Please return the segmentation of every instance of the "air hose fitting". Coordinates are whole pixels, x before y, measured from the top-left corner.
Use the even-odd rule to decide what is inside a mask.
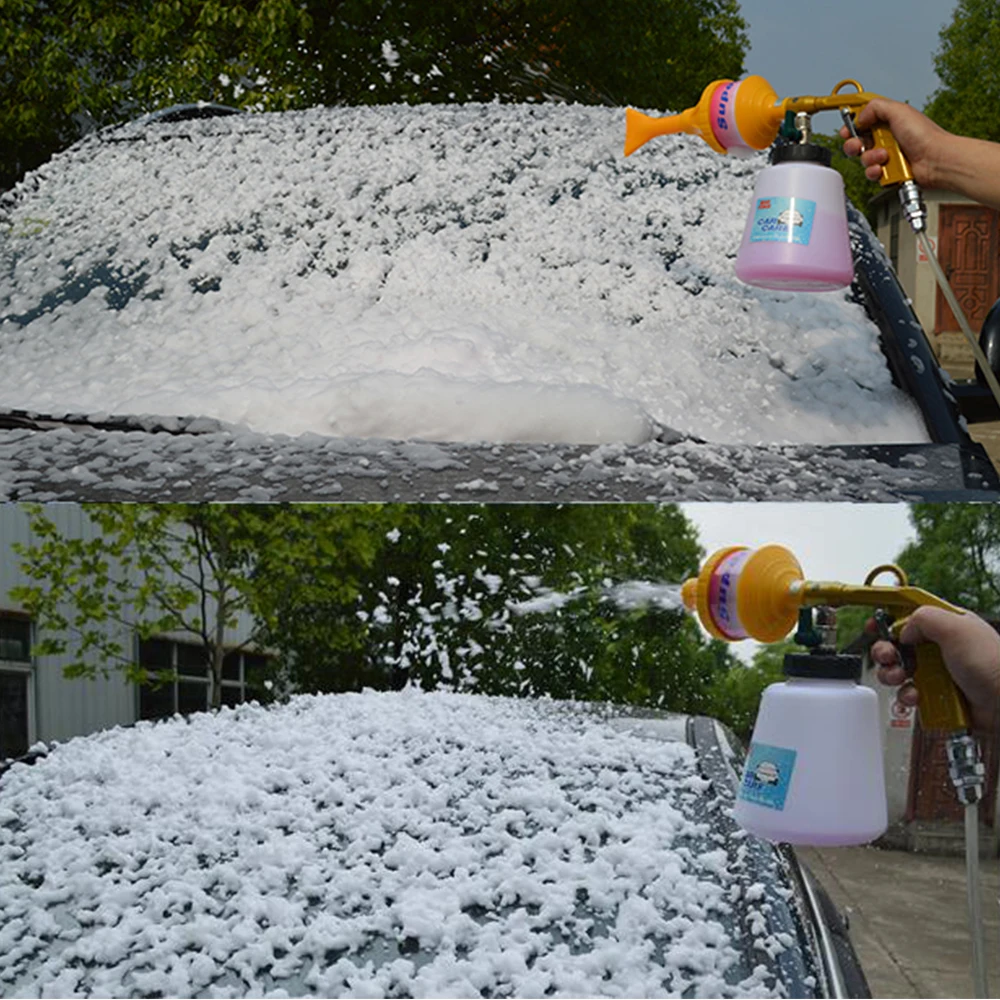
[[[964,805],[974,804],[980,801],[984,795],[985,775],[985,768],[981,758],[978,741],[969,733],[954,733],[946,741],[946,750],[949,768],[949,776],[955,789],[957,798]]]
[[[919,187],[914,180],[907,180],[899,186],[899,197],[903,214],[915,233],[920,233],[926,231],[927,221],[927,209]]]

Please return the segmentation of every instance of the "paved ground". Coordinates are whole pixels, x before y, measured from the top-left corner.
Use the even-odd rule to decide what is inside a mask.
[[[861,847],[828,849],[801,849],[798,854],[825,886],[836,906],[849,915],[851,936],[875,998],[942,998],[974,996],[967,914],[964,859]],[[995,858],[983,862],[982,904],[991,997],[1000,997],[1000,862]]]

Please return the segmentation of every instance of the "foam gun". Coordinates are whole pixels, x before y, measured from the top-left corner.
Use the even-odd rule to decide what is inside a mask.
[[[919,606],[935,606],[961,615],[966,612],[909,583],[903,570],[893,565],[876,566],[861,585],[807,580],[795,556],[782,546],[770,545],[754,550],[739,546],[722,549],[707,558],[698,575],[682,584],[682,601],[713,637],[731,642],[749,638],[766,643],[780,641],[796,628],[795,639],[809,651],[785,655],[785,682],[771,685],[764,692],[734,812],[735,819],[748,830],[775,841],[821,845],[865,843],[883,833],[887,825],[878,700],[873,690],[860,684],[861,656],[836,651],[836,608],[851,605],[869,606],[883,637],[897,643],[908,616]],[[923,727],[947,731],[952,780],[962,803],[978,802],[982,794],[983,768],[969,726],[968,704],[952,680],[936,644],[899,646],[903,663],[912,673],[920,691],[920,716]],[[876,585],[873,580],[887,572],[897,577],[894,585]]]
[[[769,147],[783,130],[788,136],[797,129],[808,142],[812,115],[823,110],[838,110],[853,134],[853,116],[878,95],[865,91],[856,80],[846,79],[838,83],[828,95],[779,98],[765,78],[753,75],[740,81],[724,80],[713,81],[705,88],[697,105],[673,116],[651,117],[630,108],[626,110],[625,156],[629,155],[654,136],[684,132],[700,136],[715,152],[724,154],[732,150],[761,150]],[[882,147],[890,154],[879,183],[884,187],[898,187],[904,214],[916,233],[926,229],[927,212],[909,164],[888,127],[878,124],[871,130],[871,142],[865,148]],[[855,92],[842,92],[848,86],[855,87]]]
[[[625,154],[629,155],[654,136],[682,132],[700,136],[716,153],[743,152],[767,148],[780,136],[786,141],[774,145],[770,166],[760,172],[755,183],[754,196],[735,263],[735,275],[747,284],[769,289],[823,291],[846,287],[853,280],[854,270],[848,230],[843,180],[831,166],[831,150],[811,142],[811,116],[820,110],[837,109],[854,135],[854,113],[878,95],[865,92],[855,80],[840,81],[829,95],[779,99],[770,84],[760,76],[750,76],[741,81],[717,80],[707,85],[698,104],[677,115],[657,118],[627,108]],[[904,212],[918,235],[925,231],[927,212],[909,165],[889,129],[883,126],[872,129],[872,141],[889,152],[889,161],[883,169],[881,184],[898,188]],[[841,91],[851,85],[856,91]]]
[[[879,95],[864,91],[856,80],[842,79],[828,95],[779,98],[769,83],[761,76],[749,76],[741,81],[717,80],[706,86],[697,105],[670,117],[650,117],[631,108],[626,109],[625,156],[629,155],[655,136],[682,133],[698,135],[718,154],[763,150],[781,136],[785,141],[772,149],[772,165],[761,171],[756,181],[753,200],[735,263],[735,276],[748,284],[769,289],[823,291],[847,287],[854,277],[842,182],[838,172],[830,168],[830,150],[811,142],[811,115],[823,110],[838,110],[851,134],[862,139],[865,148],[882,147],[889,153],[878,182],[885,188],[897,187],[903,213],[908,221],[999,408],[1000,384],[938,261],[927,232],[927,210],[909,164],[889,128],[879,123],[871,129],[870,142],[855,131],[854,115]]]

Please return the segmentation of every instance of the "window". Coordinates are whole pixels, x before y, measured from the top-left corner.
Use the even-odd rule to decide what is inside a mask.
[[[891,216],[890,223],[890,241],[889,254],[893,269],[898,272],[899,250],[900,214],[896,212]]]
[[[263,679],[263,672],[267,662],[267,657],[261,654],[245,651],[234,651],[227,654],[223,660],[222,683],[222,705],[234,706],[245,700],[247,690],[259,688]]]
[[[139,641],[139,663],[151,676],[151,682],[140,686],[139,697],[139,718],[156,719],[206,710],[211,705],[211,672],[203,646],[163,639],[149,639]],[[235,706],[245,701],[247,686],[253,686],[267,659],[263,655],[241,651],[231,651],[223,659],[221,703],[225,706]]]
[[[0,612],[0,759],[18,757],[26,754],[30,744],[32,680],[31,661],[31,621],[27,617],[9,612]]]
[[[26,673],[12,672],[0,669],[0,759],[11,757],[19,757],[26,754],[29,746],[28,728],[29,718],[29,688],[30,674]]]
[[[30,652],[31,648],[31,623],[28,618],[5,612],[0,612],[0,661],[20,662],[30,664],[31,660]]]
[[[139,664],[152,676],[149,683],[141,685],[139,695],[139,715],[141,719],[155,719],[206,710],[210,703],[209,669],[203,647],[164,639],[149,639],[139,641]]]

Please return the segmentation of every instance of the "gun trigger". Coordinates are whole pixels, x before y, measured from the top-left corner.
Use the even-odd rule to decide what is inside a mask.
[[[892,617],[884,610],[880,608],[875,610],[872,617],[875,624],[879,639],[891,642],[895,644],[895,640],[891,631]]]
[[[871,148],[871,137],[868,132],[864,137],[857,130],[855,124],[855,114],[850,108],[845,106],[840,108],[840,112],[845,125],[849,132],[851,137],[858,139],[862,144],[862,150],[866,151]]]
[[[840,112],[845,125],[853,138],[860,138],[854,123],[854,115],[850,108],[845,106],[840,108]]]
[[[898,641],[898,634],[902,626],[902,620],[896,622],[888,612],[880,608],[875,611],[872,616],[880,639],[891,642],[898,652],[900,664],[903,668],[908,679],[913,678],[917,665],[916,648],[911,644],[904,644]],[[894,631],[893,625],[898,626]]]
[[[896,647],[899,653],[900,659],[900,664],[903,668],[907,678],[912,679],[915,673],[917,666],[917,661],[916,648],[911,644],[896,643]]]

